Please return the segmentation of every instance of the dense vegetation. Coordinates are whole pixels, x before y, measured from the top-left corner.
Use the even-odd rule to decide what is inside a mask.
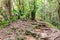
[[[59,31],[60,27],[60,0],[0,0],[0,40],[60,40],[60,29]]]
[[[14,21],[18,19],[23,20],[35,20],[33,21],[38,20],[43,20],[47,22],[47,23],[51,23],[50,24],[55,26],[60,29],[60,0],[0,0],[0,27],[3,28],[7,26],[5,25],[9,25],[8,24],[13,22]]]

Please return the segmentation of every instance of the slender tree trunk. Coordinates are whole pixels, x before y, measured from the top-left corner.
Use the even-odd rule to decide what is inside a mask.
[[[58,8],[59,6],[58,11],[59,23],[60,21],[60,1],[58,0],[58,5],[59,3]]]
[[[22,0],[22,4],[23,12],[24,14],[25,9],[24,4],[24,0]]]
[[[28,0],[29,10],[29,14],[28,12],[27,16],[28,14],[27,19],[31,19],[31,11],[30,2],[32,1]]]
[[[2,7],[2,0],[0,0],[0,14],[3,14],[1,13]]]
[[[19,9],[18,18],[19,20],[21,15],[22,17],[23,14],[21,13],[24,13],[25,9],[24,4],[24,0],[19,0],[18,11]],[[22,11],[21,8],[21,4],[22,6]]]
[[[44,21],[46,18],[46,10],[47,0],[44,0]]]
[[[12,1],[11,3],[12,0],[5,0],[4,3],[6,11],[7,19],[10,20],[10,18],[12,15],[12,4],[11,6]]]
[[[35,16],[36,10],[36,0],[32,0],[34,1],[34,7],[32,11],[31,12],[31,20],[35,20]]]
[[[58,10],[59,21],[60,23],[60,6]]]
[[[12,0],[8,0],[9,10],[9,12],[10,16],[13,16],[12,11]]]
[[[21,9],[20,8],[21,4],[21,0],[19,0],[18,4],[19,2],[18,8],[19,12],[18,13],[18,19],[20,19],[21,13]]]
[[[49,12],[49,19],[52,24],[52,12]]]
[[[7,15],[6,20],[8,19],[9,21],[10,16],[9,11],[8,7],[9,9],[8,4],[8,0],[5,0],[4,3],[5,7],[4,5],[6,12],[6,17]]]

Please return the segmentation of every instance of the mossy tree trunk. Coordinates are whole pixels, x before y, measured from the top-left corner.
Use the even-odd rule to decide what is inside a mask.
[[[9,6],[9,13],[11,17],[12,14],[12,9],[11,11],[12,7],[11,4],[11,0],[8,0],[8,6],[9,4],[8,8]]]
[[[19,2],[18,7],[18,11],[19,9],[18,15],[18,19],[20,19],[21,13],[21,8],[20,10],[21,4],[21,0],[19,0],[18,4]]]
[[[23,14],[25,10],[24,1],[24,0],[22,0],[22,6]]]
[[[60,0],[58,0],[58,5],[59,3],[58,8],[58,13],[59,21],[60,23]]]
[[[29,9],[29,13],[27,15],[27,19],[31,19],[31,10],[30,3],[31,5],[31,0],[28,0]]]
[[[32,11],[31,12],[31,20],[35,20],[35,17],[36,13],[35,15],[36,11],[36,0],[32,0],[34,1],[34,7]]]
[[[9,20],[12,15],[12,4],[11,6],[12,1],[11,3],[12,0],[5,0],[4,3],[6,11],[7,19]]]
[[[24,4],[24,0],[19,0],[18,4],[19,2],[18,7],[18,11],[19,9],[18,15],[18,19],[20,19],[20,18],[23,14],[21,13],[24,13],[25,9]]]

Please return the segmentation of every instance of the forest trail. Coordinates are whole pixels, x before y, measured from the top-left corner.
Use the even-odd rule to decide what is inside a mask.
[[[48,24],[47,24],[43,21],[36,21],[38,22],[32,21],[22,21],[18,20],[10,24],[5,28],[1,30],[0,31],[0,40],[60,40],[60,30],[52,28],[50,28]]]

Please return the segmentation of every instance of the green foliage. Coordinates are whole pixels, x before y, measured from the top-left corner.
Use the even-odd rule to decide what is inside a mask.
[[[48,22],[45,23],[48,24],[50,28],[57,28],[57,27]]]
[[[17,18],[15,17],[11,17],[10,20],[12,22],[17,20]]]
[[[7,25],[9,23],[5,20],[3,20],[2,23],[2,25]]]
[[[60,25],[56,28],[60,29]]]
[[[0,29],[5,28],[8,24],[9,22],[5,20],[4,19],[1,23]]]
[[[17,11],[16,9],[13,9],[13,10],[14,15]]]
[[[34,9],[34,0],[24,0],[24,11],[23,10],[22,4],[21,4],[22,2],[21,2],[22,0],[12,0],[12,6],[13,6],[13,10],[12,10],[12,13],[14,13],[14,16],[10,17],[10,20],[12,23],[13,21],[17,20],[17,15],[19,17],[19,19],[26,19],[28,17],[29,18],[30,17],[30,14],[31,12]],[[53,28],[56,26],[60,29],[60,24],[59,23],[55,23],[58,22],[58,13],[57,10],[58,10],[58,3],[57,0],[46,0],[46,15],[45,16],[46,16],[46,19],[45,20],[47,22],[47,24],[51,26]],[[36,16],[36,19],[43,19],[44,18],[44,0],[36,0],[36,4],[35,5],[36,5],[36,9],[35,9],[36,10],[35,12],[36,12],[36,15],[35,16]],[[6,7],[3,5],[2,6],[4,6],[4,7],[2,7],[3,9],[1,10],[1,13],[5,17],[6,16],[6,12],[4,7]],[[2,26],[4,26],[7,25],[9,23],[6,20],[3,20],[2,23],[1,22]],[[50,20],[50,15],[49,14],[52,14],[51,18],[52,17],[52,20]],[[30,4],[29,4],[29,1],[30,1]],[[55,25],[55,26],[52,26]],[[52,23],[50,24],[50,23]],[[3,3],[4,4],[4,3]],[[29,17],[28,16],[29,16]]]

